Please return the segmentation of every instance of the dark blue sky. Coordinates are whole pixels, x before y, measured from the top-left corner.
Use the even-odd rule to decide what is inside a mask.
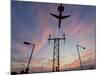
[[[88,53],[87,55],[91,58],[95,56],[95,35],[96,17],[96,8],[95,6],[77,5],[64,4],[65,10],[62,15],[66,15],[71,14],[71,17],[62,21],[62,25],[60,30],[58,30],[58,20],[50,15],[48,14],[51,13],[58,14],[58,13],[57,9],[59,4],[46,3],[30,2],[16,1],[12,1],[11,4],[11,40],[12,64],[12,68],[20,68],[20,64],[27,64],[27,63],[30,53],[32,47],[24,45],[23,42],[26,41],[36,44],[35,51],[33,55],[32,63],[33,66],[37,67],[41,66],[41,63],[52,63],[48,61],[52,60],[53,47],[53,43],[52,41],[49,45],[48,42],[48,35],[52,33],[52,37],[62,37],[62,34],[65,33],[67,37],[66,44],[64,45],[62,40],[61,44],[62,43],[60,47],[61,49],[61,58],[60,56],[62,62],[61,66],[63,69],[63,66],[67,64],[67,65],[78,59],[75,45],[78,44],[85,46],[88,49],[84,52],[85,51],[81,50],[81,54],[84,56],[86,51],[90,53],[90,57]],[[92,62],[91,64],[94,64],[95,60],[95,57]],[[47,66],[51,69],[51,65]],[[87,58],[85,57],[82,59],[89,60],[84,58]],[[92,51],[93,53],[93,54],[91,53]],[[17,66],[17,67],[15,66],[16,64]],[[69,60],[71,61],[66,61]],[[69,67],[70,69],[70,66]]]

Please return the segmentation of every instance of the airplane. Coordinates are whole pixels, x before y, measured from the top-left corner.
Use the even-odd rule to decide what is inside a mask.
[[[58,7],[58,9],[59,15],[57,15],[50,13],[50,15],[51,15],[59,20],[59,24],[58,28],[60,29],[61,25],[61,20],[67,18],[71,16],[71,15],[62,16],[62,12],[64,12],[64,7],[61,3]]]

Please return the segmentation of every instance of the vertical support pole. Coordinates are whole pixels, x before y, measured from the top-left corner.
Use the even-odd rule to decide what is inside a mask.
[[[32,56],[35,46],[33,43],[32,53],[31,51],[31,53],[28,64],[25,72],[28,73],[29,69],[29,67]]]
[[[60,71],[60,57],[59,59],[60,55],[59,50],[60,44],[59,46],[60,43],[59,42],[60,40],[58,38],[58,71]]]
[[[79,50],[78,48],[78,44],[77,46],[77,50],[79,58],[80,63],[80,67],[83,71],[82,63]]]
[[[53,56],[53,63],[52,70],[54,73],[55,69],[55,46],[56,40],[54,40],[54,45]]]

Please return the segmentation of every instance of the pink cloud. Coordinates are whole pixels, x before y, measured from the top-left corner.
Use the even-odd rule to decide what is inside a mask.
[[[42,36],[38,37],[37,38],[35,44],[36,42],[36,45],[35,50],[39,50],[44,47],[47,41],[48,41],[48,37],[50,33],[51,35],[55,30],[50,26],[48,20],[49,22],[49,17],[47,16],[45,16],[45,11],[40,9],[38,6],[38,15],[37,16],[38,20],[37,18],[38,22],[37,20],[38,24],[37,27],[38,25],[38,30],[41,34],[40,35]]]
[[[31,64],[34,66],[39,66],[37,65],[41,64],[42,60],[36,59],[35,59],[31,61]]]
[[[96,63],[95,59],[96,61],[95,56],[95,50],[87,50],[83,52],[81,52],[81,56],[82,64],[87,65],[95,65]],[[70,68],[76,68],[80,67],[80,64],[79,59],[77,59],[72,62],[72,63],[64,65],[63,67],[64,67],[67,68],[65,67]],[[91,58],[91,59],[90,60],[90,58]]]
[[[23,54],[30,49],[29,48],[29,47],[23,45],[23,43],[16,43],[18,42],[14,43],[14,45],[12,42],[12,48],[16,48],[17,51]]]
[[[69,68],[76,68],[80,66],[80,64],[79,60],[76,60],[71,63],[64,66],[66,67]]]
[[[91,49],[87,50],[86,50],[81,53],[81,58],[86,58],[91,57],[95,58],[96,52],[95,50]]]
[[[78,38],[82,37],[87,36],[91,34],[95,34],[95,29],[96,25],[94,20],[90,19],[85,19],[87,20],[80,21],[79,16],[81,15],[80,11],[79,13],[72,13],[74,14],[70,17],[71,21],[70,19],[71,22],[68,24],[71,26],[67,26],[66,23],[68,22],[65,23],[65,27],[63,28],[65,28],[64,32],[67,32],[65,33],[71,35],[69,36],[80,37]]]
[[[82,41],[78,42],[81,44],[79,45],[86,46],[87,48],[90,47],[95,48],[96,46],[96,42],[95,38],[93,39],[91,39],[83,38]]]

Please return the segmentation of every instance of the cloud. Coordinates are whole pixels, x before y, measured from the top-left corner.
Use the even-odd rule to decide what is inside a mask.
[[[86,58],[90,57],[95,58],[96,54],[96,53],[95,49],[91,49],[87,50],[84,50],[81,54],[81,58]]]
[[[21,43],[15,42],[17,43],[12,43],[12,48],[17,50],[19,52],[24,54],[24,52],[26,52],[29,48],[28,47],[23,45],[23,43]]]
[[[13,61],[15,61],[17,63],[27,63],[28,57],[29,56],[28,53],[29,51],[27,50],[31,50],[32,47],[30,46],[26,46],[22,44],[23,41],[27,41],[27,40],[32,43],[35,43],[35,51],[37,52],[44,49],[41,49],[45,47],[48,40],[49,33],[50,34],[59,34],[59,30],[57,30],[58,23],[56,19],[52,19],[54,18],[49,16],[49,13],[54,12],[55,14],[59,12],[54,10],[56,10],[58,5],[54,5],[54,4],[51,5],[46,7],[46,5],[38,4],[37,2],[36,7],[33,3],[34,7],[32,6],[30,10],[28,8],[28,12],[27,12],[23,13],[23,17],[22,18],[19,16],[18,20],[17,20],[18,22],[13,30],[15,31],[16,28],[16,32],[17,33],[12,33],[14,34],[18,33],[17,34],[14,39],[14,43],[12,44],[12,48],[15,49],[13,55],[15,55],[15,57],[13,57]],[[94,41],[91,42],[90,38],[86,36],[90,36],[88,35],[93,34],[95,35],[95,21],[92,21],[91,19],[93,18],[89,18],[85,16],[87,19],[80,20],[81,15],[84,15],[82,14],[81,14],[80,9],[77,10],[73,7],[72,16],[68,19],[70,19],[70,22],[68,22],[69,26],[65,26],[64,29],[65,33],[67,33],[73,37],[71,40],[72,40],[76,37],[79,37],[76,39],[82,39],[82,42],[79,42],[83,45],[86,45],[92,43],[93,43],[94,46]],[[89,64],[90,57],[91,58],[91,64],[95,63],[95,58],[92,57],[95,55],[95,51],[94,50],[92,51],[90,50],[82,53],[81,53],[84,65],[85,64]],[[31,65],[36,66],[37,66],[41,65],[42,61],[45,61],[42,59],[36,58],[38,59],[34,59],[31,61]],[[66,65],[69,67],[70,67],[74,68],[79,67],[79,60],[77,59],[72,62],[72,63]],[[47,63],[46,68],[48,68],[52,67],[52,60],[49,60]],[[64,20],[64,24],[62,21],[62,24],[66,25],[67,21],[65,22]],[[30,15],[25,16],[25,13],[27,14],[27,13]],[[19,11],[17,14],[18,17],[18,13],[20,14],[21,13]],[[26,7],[24,10],[25,11],[27,11]],[[88,22],[88,19],[91,20],[91,21]],[[16,27],[18,26],[18,30]],[[23,10],[21,9],[20,9],[21,11]],[[24,21],[24,18],[26,19]],[[24,23],[26,21],[25,25]],[[68,28],[69,30],[69,31],[67,30]],[[63,32],[62,30],[61,34]],[[70,62],[72,60],[71,58]],[[88,57],[87,59],[85,58]],[[64,64],[66,63],[65,61]],[[38,69],[40,68],[39,66]],[[68,10],[70,10],[69,8]],[[86,10],[85,12],[87,12]],[[29,21],[28,19],[29,17]],[[22,22],[23,20],[23,24]],[[66,67],[65,65],[64,67]],[[67,14],[67,11],[66,12]],[[31,17],[32,16],[34,17]],[[32,21],[33,20],[35,21]],[[16,37],[17,36],[19,37]],[[37,56],[38,58],[38,55]],[[70,57],[69,58],[70,60]],[[63,64],[63,61],[62,62]]]
[[[81,52],[80,56],[81,54],[81,58],[83,67],[88,66],[89,69],[91,66],[91,65],[95,65],[96,64],[95,51],[96,50],[87,50],[83,52]],[[80,64],[79,59],[74,60],[72,63],[69,64],[66,64],[62,67],[66,68],[70,68],[68,69],[72,68],[75,69],[76,67],[76,69],[80,67]]]
[[[73,35],[79,37],[85,37],[91,34],[95,34],[95,23],[87,23],[83,21],[83,23],[78,24],[77,22],[76,25],[71,29],[72,31],[71,30],[71,35]]]
[[[44,46],[48,40],[49,33],[50,34],[51,34],[55,31],[54,28],[51,27],[49,23],[49,19],[48,15],[49,13],[44,14],[46,13],[44,12],[48,12],[45,10],[45,8],[41,10],[41,9],[38,5],[38,10],[37,14],[38,12],[37,19],[37,30],[39,33],[38,32],[39,37],[38,35],[36,40],[38,40],[34,43],[36,43],[36,48],[34,49],[39,50],[44,47]]]
[[[65,24],[64,28],[64,32],[69,35],[73,37],[78,37],[79,38],[86,37],[92,34],[96,35],[95,34],[96,23],[95,18],[95,13],[93,12],[96,12],[90,9],[92,11],[90,14],[89,11],[85,11],[85,13],[83,13],[84,11],[83,12],[83,7],[80,6],[78,9],[78,11],[77,13],[77,9],[74,8],[72,11],[74,12],[72,13],[71,11],[72,17],[71,15],[70,20],[67,21],[69,22],[65,21],[67,22],[63,21],[66,22],[62,24]]]
[[[76,60],[71,63],[67,65],[65,65],[65,67],[70,68],[77,68],[81,65],[80,64],[79,60]]]

